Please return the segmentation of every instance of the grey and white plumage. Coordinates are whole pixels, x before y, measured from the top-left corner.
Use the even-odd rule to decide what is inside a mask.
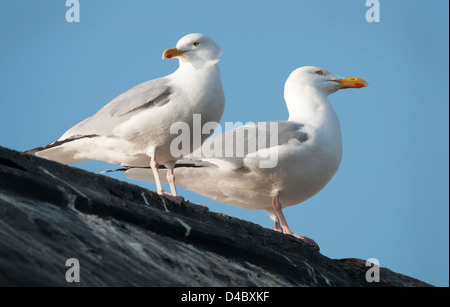
[[[169,133],[171,125],[176,122],[184,122],[192,126],[193,114],[200,114],[203,122],[219,122],[224,109],[225,99],[218,65],[222,50],[212,39],[203,34],[194,33],[185,36],[179,40],[176,47],[164,51],[163,58],[169,59],[175,57],[179,59],[180,66],[175,72],[167,76],[145,82],[120,95],[102,108],[95,114],[71,128],[58,140],[46,146],[28,151],[39,156],[66,164],[70,164],[90,160],[99,160],[122,165],[151,166],[157,169],[160,163],[171,169],[179,157],[174,157],[170,151],[170,144],[177,135]],[[158,193],[163,194],[162,187],[158,187]],[[205,135],[202,142],[210,135]],[[171,192],[176,195],[176,190]]]
[[[266,210],[275,222],[274,228],[285,233],[294,235],[289,228],[282,212],[283,208],[303,202],[317,193],[331,180],[339,167],[342,155],[342,147],[341,132],[338,117],[327,99],[328,95],[342,88],[356,88],[368,86],[364,80],[356,78],[344,78],[317,67],[303,67],[292,72],[285,84],[285,98],[290,118],[286,121],[276,121],[244,126],[207,140],[200,149],[191,154],[191,158],[178,161],[177,174],[177,181],[180,186],[217,201],[242,208]],[[131,167],[127,169],[126,176],[133,179],[153,181],[151,174],[147,169]],[[243,141],[234,144],[232,149],[234,156],[226,156],[226,139],[239,134],[244,135]],[[276,124],[278,141],[270,143],[269,139],[259,138],[259,134],[268,137],[271,124]],[[277,164],[273,167],[261,167],[261,163],[271,154],[277,154]],[[304,236],[295,235],[309,244],[319,248],[314,241]],[[247,137],[241,132],[244,130],[256,130]],[[210,146],[223,144],[211,152]],[[210,153],[207,158],[202,152],[206,150]],[[237,156],[238,152],[244,152],[244,156]],[[246,145],[247,149],[241,147]]]

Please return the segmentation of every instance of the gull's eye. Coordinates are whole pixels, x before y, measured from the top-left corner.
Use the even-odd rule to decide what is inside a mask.
[[[193,43],[193,46],[197,47],[200,43],[197,41]]]
[[[315,72],[316,75],[321,76],[324,74],[323,71],[319,70]]]

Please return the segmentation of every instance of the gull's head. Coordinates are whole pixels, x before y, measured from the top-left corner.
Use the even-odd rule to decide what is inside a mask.
[[[348,88],[358,88],[367,87],[368,83],[364,79],[349,77],[343,77],[332,73],[322,68],[311,66],[305,66],[297,69],[293,71],[286,82],[285,90],[296,88],[312,88],[321,93],[328,95],[337,91],[338,90]]]
[[[171,48],[164,51],[163,56],[162,54],[163,59],[170,59],[176,57],[180,59],[180,64],[186,61],[190,62],[201,61],[218,61],[222,53],[222,49],[209,37],[203,34],[197,33],[193,33],[185,36],[180,39],[177,44],[175,48]]]

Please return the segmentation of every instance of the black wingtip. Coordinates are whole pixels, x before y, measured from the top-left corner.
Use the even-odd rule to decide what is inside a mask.
[[[150,170],[151,169],[150,166],[124,166],[124,167],[117,169],[115,169],[103,171],[101,173],[121,172],[124,172],[131,169],[137,169],[135,168],[142,169],[146,169]],[[184,167],[195,168],[205,167],[205,165],[197,165],[193,163],[178,163],[176,164],[175,164],[174,168]],[[167,169],[167,167],[163,165],[161,165],[160,164],[159,169]]]
[[[46,148],[44,147],[39,147],[37,148],[32,149],[25,151],[24,152],[24,153],[32,155],[34,155],[38,152]]]
[[[38,152],[44,150],[53,148],[64,144],[70,142],[85,138],[91,138],[100,136],[95,134],[91,134],[89,135],[75,135],[68,138],[60,141],[60,140],[55,141],[43,147],[40,147],[32,149],[25,151],[25,153],[29,154],[34,155]]]
[[[126,167],[124,168],[109,170],[99,172],[103,174],[105,173],[120,172],[124,172],[128,170],[129,168],[130,167]]]

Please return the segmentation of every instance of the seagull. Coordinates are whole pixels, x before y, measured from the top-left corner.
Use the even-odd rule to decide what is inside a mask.
[[[274,230],[297,237],[318,250],[319,246],[315,241],[305,236],[294,234],[289,228],[282,209],[303,202],[319,192],[332,179],[339,167],[342,155],[342,141],[339,120],[326,96],[338,90],[348,88],[360,88],[368,86],[367,82],[359,78],[345,78],[331,73],[323,68],[309,66],[299,68],[292,72],[285,84],[284,95],[289,114],[288,121],[273,121],[245,125],[208,140],[188,157],[178,161],[176,165],[179,185],[187,189],[217,201],[242,208],[266,210],[274,222]],[[147,168],[129,167],[121,170],[126,170],[125,175],[130,179],[153,181],[151,174]],[[270,155],[275,162],[270,164]]]
[[[170,129],[172,124],[182,122],[192,127],[195,115],[200,116],[201,122],[216,122],[217,126],[223,114],[225,103],[225,98],[220,77],[219,62],[222,50],[213,40],[204,34],[192,33],[181,38],[175,48],[166,49],[162,54],[163,59],[178,58],[180,67],[170,75],[145,82],[136,86],[109,102],[94,115],[72,127],[56,141],[45,146],[27,151],[29,153],[65,164],[71,164],[91,160],[98,160],[123,165],[150,166],[157,186],[157,193],[174,202],[181,203],[183,198],[177,194],[173,169],[177,160],[182,157],[171,155],[170,144],[177,134],[172,134]],[[165,192],[162,186],[158,170],[160,165],[164,165],[167,170],[167,181],[170,185],[171,193]],[[210,133],[203,134],[197,144],[192,144],[189,153],[199,147],[213,132],[215,127],[210,126]]]

